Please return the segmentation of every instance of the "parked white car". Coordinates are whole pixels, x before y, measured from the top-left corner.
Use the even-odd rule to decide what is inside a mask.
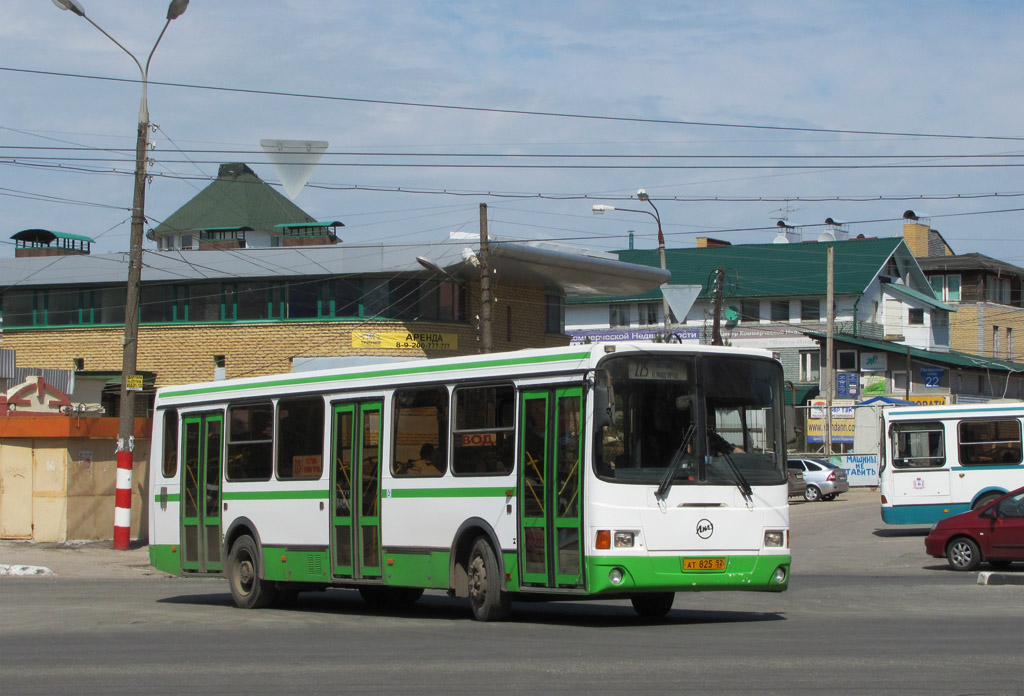
[[[788,466],[791,470],[802,472],[807,485],[804,495],[805,500],[811,502],[821,500],[834,500],[839,494],[849,491],[848,474],[843,468],[822,460],[807,458],[788,458]]]

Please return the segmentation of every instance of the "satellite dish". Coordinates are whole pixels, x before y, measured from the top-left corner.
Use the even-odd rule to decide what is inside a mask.
[[[311,174],[329,145],[327,141],[274,140],[262,139],[260,144],[275,169],[289,199],[294,200],[308,181]]]

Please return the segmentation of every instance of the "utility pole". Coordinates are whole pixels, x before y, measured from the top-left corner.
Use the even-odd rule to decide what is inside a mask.
[[[480,251],[479,255],[480,285],[480,353],[490,353],[492,349],[491,312],[492,308],[492,300],[490,270],[489,265],[489,249],[487,219],[487,206],[484,202],[479,205],[480,215]]]
[[[712,345],[719,346],[725,345],[721,335],[721,316],[723,300],[723,290],[725,269],[721,267],[716,270],[716,275],[713,306]]]
[[[147,158],[150,123],[147,94],[148,72],[152,58],[171,21],[181,16],[187,9],[190,0],[170,0],[165,23],[149,54],[144,66],[136,56],[87,15],[79,0],[54,0],[54,4],[61,10],[68,11],[86,20],[128,55],[140,70],[141,93],[136,140],[133,199],[129,243],[129,257],[122,357],[122,367],[119,404],[119,427],[116,451],[117,465],[113,543],[114,550],[128,550],[130,545],[131,499],[133,469],[135,389],[141,389],[137,368],[140,288],[142,263],[143,229],[145,222],[145,186],[147,178]]]
[[[826,456],[830,456],[832,452],[832,407],[835,378],[833,361],[834,349],[834,322],[835,318],[834,305],[834,246],[830,245],[827,250],[827,292],[826,296],[827,310],[827,330],[825,360],[825,373],[826,411],[824,438]]]

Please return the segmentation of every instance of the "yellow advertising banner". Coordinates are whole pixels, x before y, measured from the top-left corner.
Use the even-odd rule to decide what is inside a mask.
[[[947,396],[919,396],[911,395],[908,400],[918,405],[925,406],[942,406],[947,404]]]
[[[449,350],[454,351],[458,349],[458,335],[449,333],[392,331],[388,332],[364,331],[353,331],[351,346],[355,348],[404,349],[437,350]]]

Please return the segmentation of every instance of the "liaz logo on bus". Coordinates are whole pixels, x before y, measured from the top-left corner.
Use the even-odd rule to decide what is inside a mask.
[[[714,531],[713,524],[708,519],[702,519],[697,523],[696,532],[699,537],[703,539],[707,539],[711,537]]]
[[[496,438],[494,433],[473,433],[471,434],[463,434],[461,437],[461,446],[496,446]]]

